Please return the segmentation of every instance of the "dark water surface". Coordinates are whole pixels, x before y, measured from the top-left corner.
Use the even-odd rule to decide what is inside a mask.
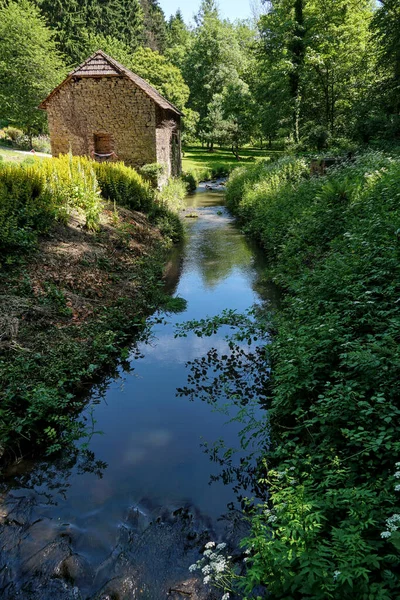
[[[262,300],[276,298],[274,288],[260,282],[264,261],[258,250],[250,244],[234,224],[223,204],[223,193],[202,188],[188,200],[187,213],[198,212],[198,219],[184,219],[188,232],[187,241],[171,259],[167,272],[167,288],[172,294],[187,299],[187,309],[178,315],[164,315],[168,323],[154,324],[150,342],[140,345],[140,359],[132,352],[131,373],[123,372],[109,384],[104,395],[88,405],[85,413],[96,421],[95,428],[104,434],[91,437],[89,448],[96,459],[108,463],[101,476],[73,467],[65,469],[57,463],[24,465],[26,472],[33,475],[20,487],[10,480],[11,487],[3,495],[4,506],[12,504],[24,515],[17,520],[21,564],[26,564],[41,548],[66,534],[73,552],[87,562],[92,570],[109,559],[119,542],[122,524],[126,522],[127,514],[134,507],[136,516],[150,521],[162,510],[174,511],[184,506],[202,519],[203,525],[218,536],[218,518],[227,511],[227,504],[235,500],[232,489],[219,482],[209,485],[210,475],[218,473],[218,468],[201,449],[202,441],[213,442],[223,437],[227,444],[236,447],[239,424],[227,422],[228,416],[212,410],[208,404],[176,396],[176,388],[185,386],[187,375],[186,361],[205,355],[212,346],[222,351],[226,346],[223,331],[214,338],[198,338],[191,334],[186,338],[174,338],[176,324],[215,315],[228,307],[241,311]],[[116,572],[99,578],[99,574],[74,583],[75,597],[90,597]],[[8,577],[4,577],[4,554],[3,569],[0,561],[4,597],[29,598],[28,588],[16,595],[13,578],[21,576],[21,566],[14,565]],[[145,597],[157,598],[161,591],[151,592]],[[29,512],[21,510],[21,502],[29,504]],[[43,485],[38,474],[41,469],[46,475]],[[142,562],[155,560],[142,553]],[[33,534],[24,519],[31,524],[36,522]],[[146,544],[153,544],[155,540],[149,538]],[[129,594],[115,597],[137,597]],[[12,551],[9,556],[16,560]]]

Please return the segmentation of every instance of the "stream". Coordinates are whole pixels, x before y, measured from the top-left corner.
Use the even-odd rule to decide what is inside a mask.
[[[228,446],[237,447],[240,425],[206,403],[177,396],[177,389],[186,383],[188,372],[186,362],[205,355],[212,346],[222,352],[227,346],[224,329],[213,338],[199,338],[190,333],[186,338],[175,337],[177,323],[216,315],[225,309],[245,310],[254,304],[267,300],[277,302],[277,291],[261,279],[266,259],[241,233],[224,206],[224,197],[219,184],[212,190],[204,183],[193,196],[188,197],[185,222],[188,239],[172,255],[166,271],[166,285],[168,292],[187,301],[187,308],[179,314],[165,314],[154,320],[149,339],[132,349],[129,370],[119,369],[118,373],[93,395],[84,412],[96,432],[91,436],[84,462],[73,456],[53,461],[27,461],[11,468],[0,490],[0,599],[5,600],[62,600],[67,599],[126,600],[136,598],[155,600],[170,598],[212,599],[214,594],[187,568],[199,558],[199,551],[209,539],[236,544],[244,531],[232,486],[218,481],[210,484],[210,476],[218,474],[218,464],[211,462],[202,445],[223,438]]]

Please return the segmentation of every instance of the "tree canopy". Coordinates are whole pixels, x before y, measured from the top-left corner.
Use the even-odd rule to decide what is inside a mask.
[[[0,113],[1,117],[23,128],[30,134],[42,130],[44,123],[44,114],[38,109],[38,105],[46,96],[62,79],[65,69],[61,56],[57,49],[53,33],[46,26],[44,18],[36,7],[27,0],[13,1],[0,7]]]

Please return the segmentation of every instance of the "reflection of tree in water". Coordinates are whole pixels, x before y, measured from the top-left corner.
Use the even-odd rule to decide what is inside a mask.
[[[102,478],[104,471],[107,467],[107,463],[96,458],[93,452],[84,445],[80,447],[72,443],[68,450],[64,448],[62,456],[52,460],[37,462],[32,466],[32,463],[22,464],[20,469],[15,469],[11,477],[4,482],[3,489],[7,488],[7,495],[14,490],[30,490],[35,492],[34,496],[30,495],[31,501],[35,499],[33,504],[57,505],[60,498],[66,499],[70,483],[71,476],[74,472],[80,475],[91,472],[95,477]]]
[[[201,238],[197,248],[198,254],[197,264],[203,279],[204,285],[209,288],[213,288],[220,282],[227,278],[235,268],[242,268],[251,264],[252,260],[252,253],[243,235],[233,228],[219,227],[213,227],[202,230],[201,234]]]

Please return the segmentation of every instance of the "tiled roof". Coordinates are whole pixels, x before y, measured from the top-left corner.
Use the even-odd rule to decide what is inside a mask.
[[[39,108],[45,109],[48,102],[58,89],[62,87],[66,82],[75,77],[85,77],[124,76],[130,79],[138,87],[143,91],[157,104],[164,109],[172,111],[181,116],[183,113],[167,100],[148,83],[143,79],[129,70],[100,50],[99,50],[69,74],[63,82],[51,92],[49,96],[40,104]]]

